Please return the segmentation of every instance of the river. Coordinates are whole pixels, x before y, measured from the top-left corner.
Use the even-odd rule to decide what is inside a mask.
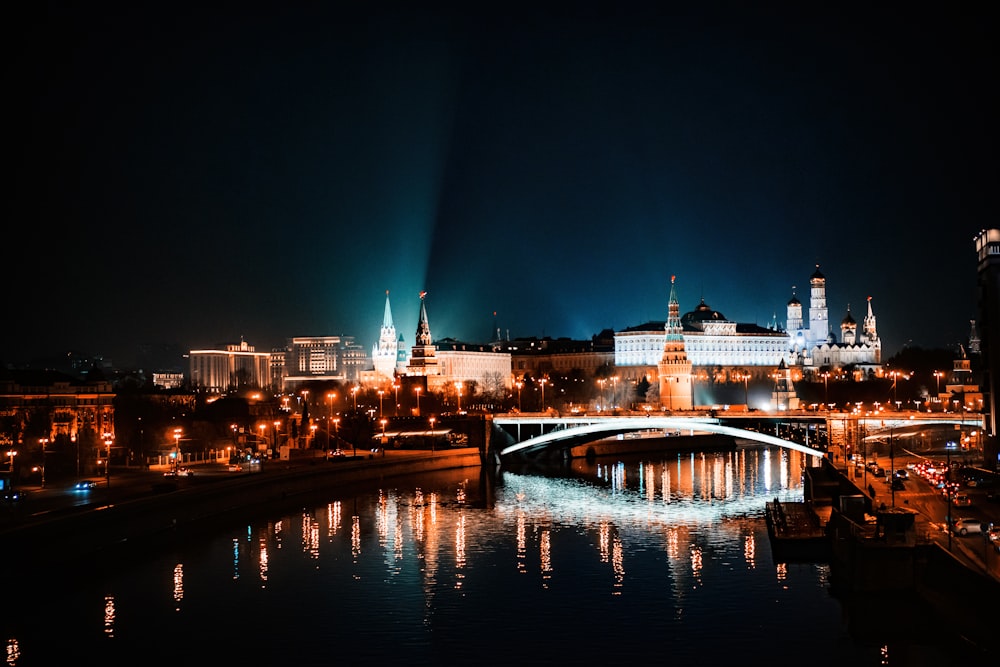
[[[359,665],[669,664],[674,665],[964,665],[981,661],[984,654],[937,627],[932,613],[910,600],[843,601],[834,593],[828,564],[775,562],[762,516],[766,500],[801,501],[804,454],[763,447],[708,453],[683,452],[618,460],[575,461],[553,469],[505,469],[492,476],[474,468],[391,479],[362,489],[331,491],[329,497],[295,511],[248,517],[130,562],[78,573],[78,585],[49,590],[45,572],[11,573],[40,594],[4,605],[2,628],[8,665],[124,664]]]

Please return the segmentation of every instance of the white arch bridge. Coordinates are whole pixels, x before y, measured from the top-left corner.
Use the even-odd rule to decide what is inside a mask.
[[[824,456],[831,427],[836,429],[839,422],[861,424],[871,433],[898,429],[919,428],[934,424],[960,425],[980,429],[983,424],[982,415],[962,415],[905,413],[870,416],[813,412],[791,413],[742,414],[721,417],[709,415],[673,416],[575,416],[563,417],[519,415],[495,415],[492,421],[515,442],[495,449],[500,460],[529,457],[551,451],[568,449],[578,445],[622,434],[657,431],[693,434],[714,433],[794,450],[813,456]],[[804,443],[763,432],[762,424],[783,424],[804,433]],[[522,426],[539,433],[521,440]],[[809,437],[810,430],[826,432],[825,438]]]

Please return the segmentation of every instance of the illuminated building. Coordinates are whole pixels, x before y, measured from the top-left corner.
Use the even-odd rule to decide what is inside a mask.
[[[1000,376],[1000,229],[988,229],[980,232],[974,240],[978,263],[977,270],[978,301],[980,332],[980,345],[983,367],[983,388],[985,392],[983,411],[986,422],[984,448],[986,465],[995,469],[1000,461],[1000,445],[997,438],[997,381]]]
[[[692,381],[692,364],[686,354],[678,301],[674,285],[675,279],[672,275],[670,296],[668,303],[668,319],[666,323],[663,349],[658,366],[659,378],[659,397],[661,407],[670,410],[689,410],[693,404]]]
[[[788,353],[785,359],[787,364],[809,372],[824,366],[831,369],[852,366],[858,374],[857,379],[864,379],[878,374],[881,366],[881,342],[878,336],[875,317],[869,296],[867,300],[867,311],[860,334],[848,304],[846,316],[841,321],[841,337],[839,342],[830,328],[826,295],[826,279],[817,266],[810,279],[809,327],[803,327],[802,305],[794,293],[787,305],[786,327],[788,338]]]
[[[224,350],[193,350],[189,352],[191,385],[193,389],[210,393],[222,393],[246,387],[262,388],[270,385],[271,378],[270,369],[271,354],[266,352],[255,352],[254,348],[242,340],[239,344],[227,345]]]
[[[402,367],[399,366],[400,358],[400,340],[393,322],[389,298],[389,290],[386,291],[383,322],[380,329],[378,343],[372,346],[372,359],[376,376],[382,381],[392,381],[398,371],[405,370],[405,353],[402,358],[404,363]]]

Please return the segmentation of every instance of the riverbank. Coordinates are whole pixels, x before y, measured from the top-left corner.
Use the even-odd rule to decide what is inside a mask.
[[[142,494],[123,483],[109,487],[105,503],[66,513],[52,512],[21,517],[18,521],[6,524],[0,534],[0,563],[8,572],[30,567],[34,571],[64,572],[96,566],[110,559],[119,559],[211,528],[221,522],[258,511],[280,511],[335,489],[370,483],[399,476],[459,468],[481,468],[482,457],[476,447],[433,452],[408,450],[387,451],[373,455],[329,462],[319,459],[267,463],[260,473],[218,477],[206,482],[197,471],[200,483],[192,484],[176,481],[164,490],[162,472],[151,471],[142,485]]]

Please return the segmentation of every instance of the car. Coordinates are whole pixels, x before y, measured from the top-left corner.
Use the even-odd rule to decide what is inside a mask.
[[[891,483],[891,489],[901,491],[906,489],[906,485],[903,479],[899,477],[893,477]]]
[[[909,479],[909,471],[903,467],[902,469],[898,469],[894,472],[894,476],[900,479],[906,480]]]
[[[875,465],[870,470],[871,474],[876,477],[886,477],[886,470],[882,467]]]
[[[978,534],[982,533],[982,523],[979,519],[969,518],[958,518],[953,520],[951,527],[952,532],[962,536],[970,534]]]
[[[190,477],[194,475],[193,469],[187,468],[179,468],[177,471],[177,475],[185,477]]]
[[[331,459],[338,459],[343,458],[346,456],[345,452],[341,449],[337,449],[333,450],[330,450],[327,455],[328,460]]]
[[[18,502],[24,499],[27,494],[28,493],[20,489],[11,489],[7,488],[2,493],[2,499],[6,502]]]
[[[93,489],[97,487],[97,482],[93,480],[85,479],[86,480],[81,480],[76,483],[73,488],[76,490],[81,491]]]
[[[971,499],[968,494],[960,493],[952,496],[952,504],[957,507],[968,507],[973,504]]]
[[[242,465],[237,463],[233,463],[235,464],[230,464],[228,467],[228,471],[231,472],[241,472],[242,470]]]

